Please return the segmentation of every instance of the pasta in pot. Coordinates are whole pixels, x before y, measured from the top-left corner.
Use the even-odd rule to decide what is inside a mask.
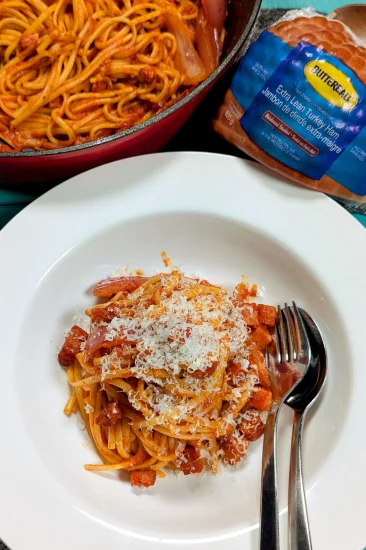
[[[226,6],[221,0],[218,15],[213,21],[205,0],[160,0],[21,0],[15,4],[10,0],[3,0],[0,5],[0,137],[7,145],[0,146],[0,151],[21,150],[25,148],[52,149],[87,142],[119,132],[145,121],[172,104],[205,79],[218,65],[225,35],[224,26]],[[202,36],[206,42],[204,52]]]

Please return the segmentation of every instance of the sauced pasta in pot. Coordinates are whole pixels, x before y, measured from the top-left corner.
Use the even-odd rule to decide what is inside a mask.
[[[94,140],[122,131],[147,120],[185,95],[206,78],[218,67],[225,35],[226,0],[31,0],[21,0],[15,4],[12,0],[3,0],[0,4],[0,138],[5,144],[0,146],[0,151],[20,151],[27,147],[39,150],[65,147]]]

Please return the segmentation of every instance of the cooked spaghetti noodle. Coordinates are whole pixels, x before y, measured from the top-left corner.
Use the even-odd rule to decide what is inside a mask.
[[[59,362],[65,366],[72,391],[64,411],[68,415],[79,410],[103,465],[86,465],[87,470],[129,470],[132,486],[149,486],[154,484],[156,476],[165,477],[161,469],[168,467],[181,470],[186,474],[201,473],[205,467],[217,473],[221,461],[232,465],[243,459],[249,444],[262,434],[272,397],[271,386],[262,351],[272,340],[268,327],[276,325],[276,311],[275,307],[253,303],[256,287],[243,282],[238,285],[230,298],[225,290],[206,281],[185,276],[180,270],[173,268],[170,273],[147,278],[140,276],[111,278],[101,282],[94,288],[94,294],[108,300],[86,310],[91,322],[89,334],[76,325],[71,329],[59,354]]]
[[[0,5],[0,138],[6,145],[0,145],[0,151],[21,150],[31,148],[38,150],[65,147],[105,137],[145,121],[174,102],[206,78],[218,65],[224,37],[224,22],[226,11],[221,9],[220,16],[206,8],[207,0],[183,0],[1,0]],[[214,4],[221,5],[223,0],[214,0]]]

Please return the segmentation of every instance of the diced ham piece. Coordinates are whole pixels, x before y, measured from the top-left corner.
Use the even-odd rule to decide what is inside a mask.
[[[84,350],[84,354],[86,361],[99,349],[103,347],[114,347],[118,345],[128,344],[135,343],[131,334],[131,340],[128,340],[125,335],[121,334],[114,335],[112,339],[109,336],[109,330],[108,326],[102,325],[96,325],[92,330],[87,339],[85,345]]]
[[[259,324],[258,308],[257,304],[253,303],[246,303],[242,305],[239,302],[239,309],[243,318],[248,326],[253,327],[257,327]]]
[[[115,425],[122,417],[122,412],[120,408],[118,403],[115,401],[110,403],[96,416],[95,421],[96,424],[107,427]]]
[[[270,409],[272,401],[272,391],[259,387],[253,392],[247,403],[248,408],[252,408],[261,411],[267,411]]]
[[[150,84],[157,78],[157,74],[156,70],[153,66],[151,67],[144,67],[139,70],[139,74],[138,77],[140,81],[140,82]]]
[[[38,46],[40,43],[39,33],[32,33],[30,34],[25,34],[21,37],[19,42],[20,48],[24,50],[30,48],[32,48],[32,50],[35,50]]]
[[[250,441],[254,441],[258,439],[263,433],[266,424],[263,423],[257,410],[249,410],[244,421],[238,426],[239,430],[244,436],[244,437]]]
[[[253,349],[250,353],[249,358],[250,363],[254,365],[256,368],[260,384],[266,389],[271,389],[271,383],[268,371],[265,362],[264,356],[262,352],[257,349]]]
[[[224,462],[230,465],[234,465],[241,460],[244,456],[248,447],[249,443],[244,437],[240,438],[232,436],[226,436],[222,439],[221,446],[224,453],[223,458]]]
[[[269,332],[267,328],[264,326],[259,326],[253,330],[251,334],[251,340],[256,343],[257,348],[261,350],[272,341],[272,337]]]
[[[258,310],[258,314],[259,324],[268,326],[273,327],[275,326],[277,318],[277,308],[273,306],[260,304],[257,306]]]
[[[182,454],[181,461],[180,470],[186,475],[192,474],[201,473],[204,467],[204,461],[201,457],[198,451],[192,446],[186,446]]]
[[[114,317],[120,317],[121,308],[118,303],[109,302],[105,304],[99,304],[93,307],[86,310],[85,313],[90,317],[93,322],[98,321],[110,322]]]
[[[152,470],[146,470],[135,470],[130,472],[130,481],[132,486],[137,487],[144,487],[146,488],[154,485],[156,480],[156,471]]]
[[[74,325],[69,332],[66,338],[61,350],[58,355],[58,359],[60,364],[65,367],[71,365],[75,360],[76,354],[81,351],[81,344],[85,342],[88,336],[86,332],[78,326]]]
[[[108,83],[104,81],[99,81],[92,84],[92,92],[95,93],[100,93],[106,91],[108,88]]]
[[[247,302],[249,298],[251,298],[257,296],[258,292],[257,285],[251,285],[246,282],[240,282],[235,288],[233,294],[234,300],[238,302]]]
[[[242,381],[244,378],[244,374],[243,367],[239,364],[234,362],[230,362],[227,371],[228,380],[232,385],[236,386],[238,383],[238,381]]]

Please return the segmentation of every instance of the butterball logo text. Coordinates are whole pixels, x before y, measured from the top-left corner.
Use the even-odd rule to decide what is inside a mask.
[[[344,110],[351,110],[358,104],[358,95],[349,78],[340,70],[325,60],[318,60],[307,63],[304,69],[304,73],[307,80],[314,90],[331,104]]]

